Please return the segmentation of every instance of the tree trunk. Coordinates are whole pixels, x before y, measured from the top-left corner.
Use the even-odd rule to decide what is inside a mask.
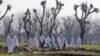
[[[29,39],[29,32],[27,32],[26,28],[25,31],[27,35],[27,43]]]
[[[19,31],[19,44],[20,42],[20,36],[21,38],[20,33],[20,28]]]
[[[50,29],[49,35],[50,39],[52,36],[51,35],[52,31]]]
[[[83,45],[83,43],[85,32],[85,27],[80,26],[81,30],[80,36],[82,45]]]
[[[42,22],[40,25],[41,30],[40,28],[40,37],[43,33],[42,28]]]
[[[29,41],[29,34],[28,32],[27,35],[28,38],[27,38]]]

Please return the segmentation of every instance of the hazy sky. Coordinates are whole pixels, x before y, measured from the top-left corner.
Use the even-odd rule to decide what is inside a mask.
[[[3,3],[4,4],[0,5],[0,15],[2,15],[2,12],[3,14],[6,9],[7,4],[13,5],[12,6],[12,8],[10,12],[9,11],[7,15],[11,16],[11,14],[15,14],[16,16],[16,13],[21,12],[19,13],[24,12],[28,9],[26,8],[28,8],[32,10],[34,9],[34,8],[42,11],[42,9],[40,8],[42,8],[40,4],[40,2],[43,0],[3,0]],[[59,15],[59,16],[63,17],[61,16],[70,16],[74,14],[74,12],[73,8],[74,4],[81,4],[82,2],[86,2],[86,0],[60,0],[63,4],[64,2],[64,6]],[[88,4],[92,3],[94,6],[100,9],[100,0],[87,0]],[[57,0],[47,0],[46,7],[50,9],[51,7],[55,6],[55,1]],[[100,18],[100,13],[98,14],[93,14],[98,18]],[[94,19],[96,18],[93,16],[92,18]],[[1,33],[1,29],[0,31]],[[1,25],[1,27],[2,27],[2,26]],[[94,18],[93,18],[93,17],[94,17]]]
[[[3,11],[4,12],[6,8],[5,6],[8,4],[11,4],[12,5],[12,9],[11,10],[8,14],[8,15],[18,13],[16,12],[26,11],[27,8],[31,9],[31,10],[35,8],[39,10],[43,10],[41,8],[40,2],[43,0],[2,0],[4,1],[2,5],[1,4],[0,6],[1,6],[0,9],[2,12],[1,11],[0,14],[1,12],[0,16],[1,15]],[[73,8],[74,4],[79,4],[83,2],[83,1],[87,1],[85,0],[59,0],[63,2],[61,3],[64,3],[64,6],[62,10],[59,15],[62,16],[67,16],[75,14],[74,13],[74,12]],[[100,10],[100,0],[87,0],[88,4],[92,3],[94,6],[99,8]],[[55,4],[55,0],[47,0],[47,8],[50,8],[54,6]],[[100,13],[99,14],[100,16]]]

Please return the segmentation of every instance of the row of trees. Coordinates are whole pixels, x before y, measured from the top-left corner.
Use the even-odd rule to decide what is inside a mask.
[[[83,42],[85,34],[85,33],[89,32],[86,30],[89,29],[89,26],[86,25],[91,25],[89,20],[88,22],[87,20],[89,15],[95,12],[97,13],[99,12],[98,8],[95,8],[91,3],[88,7],[87,3],[83,3],[80,5],[76,5],[75,3],[74,7],[75,15],[71,16],[58,18],[59,17],[57,17],[60,12],[63,9],[61,8],[65,5],[60,1],[56,0],[56,7],[52,7],[50,10],[46,10],[46,1],[42,1],[40,4],[42,7],[42,15],[39,15],[37,9],[33,9],[32,13],[28,8],[27,11],[25,13],[20,16],[17,17],[17,23],[19,40],[20,40],[20,38],[21,30],[24,29],[27,36],[27,40],[28,39],[32,36],[30,35],[33,35],[38,32],[40,37],[41,35],[48,36],[51,38],[51,37],[55,37],[55,38],[59,36],[71,37],[75,36],[73,37],[80,37],[82,41],[82,45],[83,43]],[[13,19],[14,15],[12,15],[10,21],[8,20],[10,22],[6,23],[5,24],[5,31],[7,35],[7,31],[9,33],[11,29],[11,23],[15,20]],[[4,17],[8,10],[9,11],[11,8],[11,6],[7,5],[7,9],[3,16],[0,19],[0,20]],[[82,17],[78,16],[78,8],[80,8],[82,12],[79,13],[82,13],[81,16]],[[98,30],[99,26],[98,28],[95,29]],[[6,21],[5,19],[4,22]],[[61,20],[63,21],[60,21]]]

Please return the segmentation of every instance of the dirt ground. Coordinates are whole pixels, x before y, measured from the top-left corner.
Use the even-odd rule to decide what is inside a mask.
[[[68,48],[70,49],[59,50],[45,49],[41,49],[41,48],[37,50],[33,50],[33,52],[31,53],[26,50],[23,49],[19,51],[17,51],[17,54],[25,55],[26,56],[26,55],[29,56],[100,56],[100,50],[92,49],[72,49]],[[1,51],[0,52],[6,53],[4,50],[4,48],[0,50],[3,50]],[[16,54],[16,50],[15,53],[12,54]]]

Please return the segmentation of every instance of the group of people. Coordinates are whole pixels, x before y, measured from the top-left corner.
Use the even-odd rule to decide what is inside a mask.
[[[32,52],[33,47],[34,48],[38,48],[36,49],[41,48],[49,48],[60,49],[64,49],[68,47],[69,46],[72,48],[76,47],[75,46],[75,41],[73,37],[71,38],[70,45],[68,45],[66,37],[61,37],[53,38],[55,37],[49,38],[51,37],[44,37],[43,35],[41,36],[39,37],[41,38],[37,38],[36,36],[33,38],[29,38],[28,40],[26,49],[30,52]],[[6,40],[7,43],[8,53],[12,53],[15,47],[19,47],[19,45],[18,40],[15,34],[9,33],[7,37],[7,42]],[[77,40],[77,46],[78,48],[82,48],[81,40],[79,37]]]
[[[33,46],[35,48],[40,48],[38,47],[43,48],[48,48],[61,49],[65,49],[69,46],[71,48],[75,48],[76,47],[75,40],[73,37],[71,38],[70,45],[68,45],[66,37],[61,37],[53,38],[55,37],[49,38],[51,37],[46,37],[42,35],[42,37],[41,35],[39,40],[36,36],[35,38],[34,36],[33,41],[31,37],[28,42],[28,50],[32,50]],[[79,37],[76,42],[77,42],[77,46],[78,48],[82,48],[82,46],[81,39]]]
[[[75,43],[75,39],[72,37],[70,42],[70,46],[71,48],[75,48],[76,47]],[[77,46],[78,48],[82,48],[82,45],[80,37],[79,37],[76,42],[77,42]]]
[[[43,34],[40,38],[39,40],[37,37],[32,38],[34,39],[30,38],[29,37],[28,43],[28,47],[27,48],[30,52],[32,49],[33,48],[40,48],[38,47],[43,48],[49,48],[62,49],[67,47],[67,42],[66,38],[60,38],[59,36],[56,40],[53,36],[52,38],[49,37],[44,37]]]

